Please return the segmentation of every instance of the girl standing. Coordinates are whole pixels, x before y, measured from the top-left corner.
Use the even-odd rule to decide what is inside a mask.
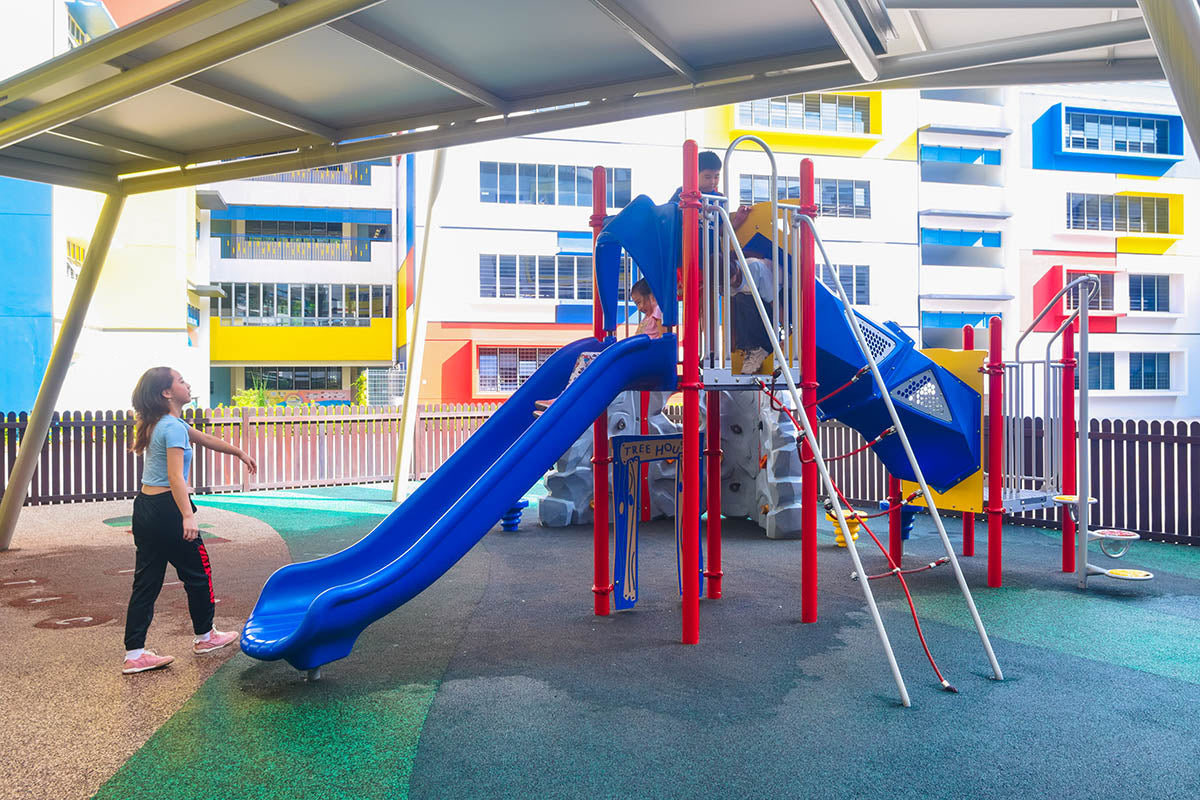
[[[236,642],[238,633],[217,631],[213,626],[215,606],[208,555],[200,537],[188,482],[193,454],[192,443],[237,456],[254,475],[257,462],[238,447],[195,430],[181,418],[182,407],[191,400],[190,386],[177,371],[166,367],[155,367],[144,372],[133,391],[132,402],[136,415],[135,453],[146,453],[141,489],[134,502],[132,527],[136,548],[135,572],[125,629],[125,657],[122,673],[131,674],[168,666],[175,658],[158,655],[144,648],[146,635],[153,616],[155,602],[161,590],[167,564],[172,564],[185,587],[195,637],[192,652],[203,655]]]

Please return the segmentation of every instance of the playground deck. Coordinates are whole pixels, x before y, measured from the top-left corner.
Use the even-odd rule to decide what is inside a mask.
[[[1200,775],[1193,747],[1200,731],[1200,549],[1142,542],[1124,560],[1157,573],[1151,583],[1094,582],[1086,594],[1058,571],[1058,533],[1020,528],[1006,531],[1005,588],[983,589],[985,564],[978,556],[962,563],[1008,680],[994,683],[950,572],[942,568],[910,578],[930,646],[959,695],[940,692],[915,637],[903,596],[888,580],[875,582],[884,617],[913,698],[913,709],[901,709],[848,560],[822,521],[820,622],[799,624],[799,541],[767,541],[752,524],[725,521],[725,598],[701,603],[700,645],[680,646],[672,522],[648,523],[642,549],[642,598],[636,611],[599,619],[591,615],[591,528],[541,529],[531,506],[518,533],[492,532],[438,583],[364,633],[351,657],[329,665],[321,682],[309,683],[283,662],[260,663],[238,653],[192,658],[182,590],[165,587],[149,645],[179,658],[169,669],[130,678],[117,670],[132,544],[123,527],[128,501],[26,509],[14,551],[0,555],[0,631],[7,655],[0,665],[0,702],[5,707],[0,798],[656,797],[932,797],[1101,796],[1192,797]],[[200,497],[211,543],[220,625],[245,618],[265,577],[278,565],[339,550],[371,529],[391,507],[385,487],[352,487]],[[933,560],[940,547],[926,518],[919,518],[905,563]],[[38,628],[35,622],[85,616],[111,619],[93,627]],[[863,536],[858,542],[869,566],[883,563]],[[66,597],[31,605],[30,597]]]

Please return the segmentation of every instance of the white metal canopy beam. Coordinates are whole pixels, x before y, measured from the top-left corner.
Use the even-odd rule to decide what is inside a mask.
[[[0,105],[13,102],[57,83],[82,71],[102,64],[215,15],[244,4],[250,0],[185,0],[91,41],[80,47],[0,83]]]
[[[556,111],[470,123],[464,122],[434,130],[330,146],[319,146],[292,153],[187,170],[131,178],[122,183],[128,193],[137,193],[336,164],[456,145],[738,102],[745,99],[861,86],[862,80],[856,69],[843,63],[835,66],[786,73],[753,81],[753,91],[748,91],[748,81],[728,81],[681,91],[669,91]],[[895,80],[981,67],[1030,58],[1144,40],[1149,37],[1141,18],[1000,40],[988,43],[880,59],[880,80]],[[1054,61],[1039,65],[1043,74],[1053,74]]]
[[[104,133],[74,123],[59,126],[48,134],[92,145],[96,147],[114,150],[131,155],[163,162],[168,164],[181,165],[188,163],[185,156],[181,153],[125,138]],[[0,121],[17,115],[20,111],[0,108]]]
[[[591,0],[592,4],[623,29],[643,47],[676,73],[692,84],[698,83],[695,70],[675,51],[658,36],[614,0]]]
[[[325,24],[378,3],[383,0],[300,0],[294,4],[267,13],[116,75],[18,115],[0,124],[0,147],[10,145],[163,85],[177,81],[285,38]]]
[[[4,149],[0,154],[0,175],[8,177],[43,183],[49,183],[104,193],[112,193],[120,190],[120,186],[116,178],[59,166],[27,161],[6,155],[9,151]]]
[[[879,62],[869,44],[861,27],[843,0],[811,0],[814,7],[822,18],[833,37],[865,82],[873,82],[879,77],[880,69]]]
[[[1170,86],[1183,117],[1194,147],[1200,150],[1200,62],[1197,58],[1196,48],[1200,45],[1200,8],[1195,0],[1139,0],[1149,31]]]

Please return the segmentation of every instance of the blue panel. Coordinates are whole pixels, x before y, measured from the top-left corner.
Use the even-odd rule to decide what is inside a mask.
[[[593,307],[591,303],[583,304],[560,303],[555,308],[555,322],[561,324],[586,324],[593,321]]]
[[[639,195],[617,215],[606,220],[596,246],[596,268],[606,331],[615,329],[618,306],[618,285],[620,278],[620,257],[622,248],[632,257],[649,283],[656,298],[671,298],[676,296],[676,275],[680,260],[680,239],[682,215],[679,205],[672,203],[658,206],[647,196]],[[664,326],[678,325],[678,302],[660,302]]]
[[[558,255],[592,255],[592,234],[588,232],[558,232],[557,238]]]
[[[355,208],[339,208],[284,206],[230,205],[225,211],[211,211],[212,219],[217,220],[303,221],[308,222],[333,222],[375,224],[391,224],[391,209]]]
[[[1035,121],[1032,127],[1032,166],[1036,169],[1138,175],[1156,177],[1167,175],[1175,164],[1183,160],[1183,122],[1180,116],[1134,113],[1124,114],[1108,110],[1066,107],[1059,103],[1052,106]],[[1122,153],[1078,151],[1064,147],[1064,119],[1067,111],[1076,111],[1106,116],[1164,120],[1168,123],[1169,133],[1168,154]]]
[[[1002,234],[998,231],[984,231],[926,228],[921,228],[921,244],[926,245],[939,245],[961,247],[972,247],[979,246],[993,248],[1001,247],[1002,241]]]
[[[0,285],[0,341],[4,342],[6,353],[5,365],[0,371],[0,412],[31,410],[47,365],[53,342],[51,277],[52,261],[52,186],[0,177]]]
[[[994,316],[1003,318],[1000,313],[981,313],[938,311],[926,311],[921,314],[921,327],[932,328],[961,329],[965,325],[970,325],[974,327],[986,327],[990,318]]]
[[[344,551],[316,560],[284,566],[269,578],[242,632],[242,651],[262,660],[285,659],[298,669],[310,669],[346,656],[365,627],[412,599],[459,561],[587,429],[619,392],[626,390],[674,390],[678,341],[671,334],[655,340],[643,335],[602,343],[588,337],[559,349],[436,472],[367,536]],[[584,352],[603,351],[572,381],[577,358]],[[534,401],[557,398],[539,417]]]

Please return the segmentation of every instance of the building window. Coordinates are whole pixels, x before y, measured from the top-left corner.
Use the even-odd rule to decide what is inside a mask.
[[[814,183],[815,196],[821,216],[851,218],[871,218],[870,180],[816,179]],[[739,202],[745,206],[770,200],[770,175],[744,174],[740,176]],[[799,177],[778,176],[777,181],[778,200],[799,199],[800,195]]]
[[[1170,233],[1170,204],[1168,198],[1119,195],[1108,195],[1067,193],[1067,228],[1074,230],[1087,230],[1162,233]]]
[[[480,162],[480,203],[506,203],[592,207],[592,167],[520,163],[488,162]],[[631,201],[631,168],[608,168],[606,187],[608,208],[622,208]]]
[[[857,96],[813,93],[806,93],[738,104],[738,124],[743,127],[838,133],[868,133],[872,132],[869,98]]]
[[[739,197],[741,205],[749,205],[770,200],[770,175],[741,174],[740,179],[740,188]],[[792,199],[800,199],[800,186],[798,177],[777,176],[777,192],[779,200]]]
[[[249,388],[260,386],[268,390],[335,390],[342,389],[342,368],[321,366],[281,366],[279,367],[246,367],[244,371],[244,387]]]
[[[557,349],[552,347],[488,347],[480,346],[478,352],[479,392],[513,392],[530,377]]]
[[[221,283],[224,298],[211,298],[210,315],[229,320],[229,324],[254,326],[369,327],[372,319],[392,318],[392,289],[391,285],[251,283]]]
[[[1170,358],[1170,353],[1130,353],[1130,390],[1167,390],[1171,389]]]
[[[1087,372],[1088,390],[1113,390],[1115,386],[1115,357],[1113,352],[1089,352],[1088,357]],[[1075,388],[1079,389],[1079,372],[1077,371],[1075,377]]]
[[[936,245],[966,247],[1001,247],[1001,231],[991,231],[943,229],[921,228],[921,241],[923,245]]]
[[[865,305],[870,303],[870,269],[868,265],[833,265],[832,271],[828,266],[822,265],[822,282],[836,293],[834,282],[835,273],[851,305]]]
[[[1089,302],[1088,311],[1114,311],[1114,278],[1112,273],[1095,273],[1071,271],[1067,271],[1065,278],[1066,283],[1088,275],[1095,277],[1100,281],[1099,292],[1092,289],[1086,284],[1082,284],[1069,290],[1066,296],[1066,308],[1073,311],[1079,307],[1079,295],[1081,290],[1088,292]]]
[[[592,300],[592,257],[564,255],[550,256],[480,254],[479,259],[479,297],[486,299],[529,299]]]
[[[1163,118],[1113,114],[1103,114],[1069,111],[1064,114],[1064,148],[1068,150],[1095,151],[1109,153],[1148,153],[1169,154],[1169,121]]]
[[[870,218],[870,182],[863,180],[829,179],[816,179],[815,184],[816,196],[819,202],[821,215],[848,218]]]
[[[1170,276],[1166,275],[1138,274],[1129,274],[1129,285],[1130,311],[1170,312]]]
[[[999,165],[1001,161],[1001,151],[997,149],[972,148],[934,145],[921,145],[920,150],[920,159],[923,163],[928,161],[984,165]]]

